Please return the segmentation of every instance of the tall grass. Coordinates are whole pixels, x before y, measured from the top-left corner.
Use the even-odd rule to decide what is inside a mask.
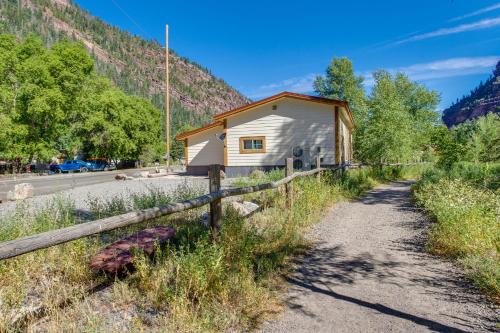
[[[417,202],[424,206],[435,218],[436,222],[431,229],[428,244],[429,250],[433,253],[457,259],[467,270],[468,274],[478,287],[498,301],[500,297],[500,198],[498,190],[498,171],[495,177],[490,170],[499,170],[498,165],[473,165],[469,163],[456,164],[452,169],[447,171],[439,169],[430,170],[423,174],[422,179],[416,184],[414,194]]]
[[[293,183],[294,206],[287,210],[283,189],[273,190],[247,195],[246,199],[256,202],[265,209],[247,219],[242,219],[230,208],[226,206],[219,243],[211,243],[207,229],[198,222],[204,209],[200,209],[61,245],[0,262],[0,331],[11,331],[16,329],[12,324],[12,318],[22,309],[42,305],[48,308],[48,319],[38,323],[31,323],[30,327],[45,331],[149,331],[212,332],[235,329],[241,330],[254,328],[264,319],[280,310],[280,303],[276,293],[282,288],[281,273],[288,270],[288,259],[308,246],[304,231],[319,219],[328,206],[341,199],[357,195],[380,181],[404,174],[381,170],[354,170],[342,174],[324,173],[321,183],[314,177],[296,179]],[[115,281],[106,293],[80,298],[90,288],[110,279],[89,270],[88,263],[93,254],[109,243],[146,226],[161,224],[174,225],[177,231],[175,239],[166,248],[157,249],[154,259],[137,253],[134,260],[136,272],[123,279]],[[74,205],[66,199],[59,199],[34,215],[26,209],[20,209],[0,226],[0,240],[5,240],[82,222],[73,213]],[[88,202],[93,218],[101,218],[134,209],[142,209],[199,195],[202,191],[184,184],[171,193],[152,188],[147,194],[132,194],[106,199],[90,198]],[[282,171],[275,171],[258,178],[246,180],[253,184],[282,178]],[[68,299],[72,300],[72,305],[60,309],[57,304]],[[241,180],[240,185],[248,184]]]

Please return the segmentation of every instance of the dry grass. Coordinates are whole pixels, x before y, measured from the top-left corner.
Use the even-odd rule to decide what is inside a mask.
[[[428,247],[431,252],[440,255],[457,259],[463,266],[469,276],[479,288],[500,302],[500,203],[498,188],[498,173],[496,177],[489,175],[492,167],[474,166],[456,166],[448,172],[441,170],[432,170],[424,174],[423,178],[415,185],[415,196],[418,202],[422,205],[435,217],[436,221],[430,232]],[[500,170],[497,165],[495,170]]]
[[[285,207],[283,190],[274,190],[248,195],[247,199],[256,201],[265,209],[246,220],[237,216],[236,212],[226,208],[219,244],[213,244],[205,227],[197,223],[203,210],[199,209],[150,222],[138,226],[83,239],[0,262],[0,331],[14,331],[20,328],[12,323],[18,313],[42,306],[46,311],[45,319],[28,321],[26,326],[32,331],[105,332],[140,331],[213,332],[235,328],[239,330],[256,328],[265,319],[280,311],[279,292],[283,285],[280,276],[289,269],[287,259],[308,245],[304,237],[306,228],[320,219],[327,207],[347,196],[352,196],[373,185],[369,177],[362,176],[356,171],[343,176],[325,175],[319,184],[314,177],[294,180],[294,207],[289,211]],[[135,261],[136,272],[119,280],[92,273],[88,267],[89,260],[97,251],[107,244],[146,225],[174,225],[177,230],[176,238],[168,247],[157,250],[154,259],[137,254]],[[0,241],[79,223],[71,202],[61,198],[34,215],[27,209],[21,209],[0,226]],[[95,218],[116,214],[131,209],[148,207],[199,195],[199,190],[184,186],[171,193],[163,193],[153,188],[147,196],[132,195],[114,198],[106,201],[91,199],[91,206]],[[88,294],[88,290],[102,283],[110,284],[108,288]],[[59,306],[61,302],[66,302],[64,307]]]

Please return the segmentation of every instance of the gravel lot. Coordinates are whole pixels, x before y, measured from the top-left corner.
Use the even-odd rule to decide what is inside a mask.
[[[495,328],[500,312],[473,288],[463,277],[462,273],[450,263],[424,253],[425,232],[430,223],[420,211],[411,205],[409,182],[398,182],[374,190],[358,201],[343,203],[335,206],[321,223],[313,229],[311,236],[317,243],[305,256],[297,261],[297,269],[288,279],[289,291],[284,300],[288,308],[280,318],[263,326],[263,332],[436,332],[470,332],[499,331]]]
[[[133,193],[146,193],[150,187],[160,188],[166,191],[174,190],[178,186],[186,182],[191,185],[201,187],[208,193],[208,179],[204,177],[194,177],[174,175],[170,175],[165,177],[148,179],[149,178],[138,178],[133,180],[119,181],[110,179],[110,181],[92,185],[78,187],[71,189],[62,191],[52,194],[36,196],[23,201],[28,205],[29,209],[35,210],[46,205],[49,201],[53,200],[56,196],[60,196],[69,198],[75,202],[76,209],[87,210],[88,206],[87,200],[91,197],[104,198],[110,198],[114,196],[127,196]],[[14,211],[18,203],[12,201],[0,203],[0,220],[8,214]]]

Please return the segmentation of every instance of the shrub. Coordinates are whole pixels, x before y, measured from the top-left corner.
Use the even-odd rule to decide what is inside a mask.
[[[425,207],[436,219],[436,223],[432,227],[429,234],[428,247],[432,253],[458,259],[467,269],[468,274],[481,289],[496,298],[500,297],[500,224],[497,219],[500,214],[500,202],[498,193],[476,185],[479,180],[477,170],[485,170],[481,167],[469,167],[464,168],[460,166],[448,173],[441,170],[427,171],[416,186],[414,194],[417,202]]]

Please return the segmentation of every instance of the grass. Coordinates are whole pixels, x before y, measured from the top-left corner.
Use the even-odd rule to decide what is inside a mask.
[[[435,254],[455,259],[466,269],[467,274],[477,286],[496,301],[500,301],[500,202],[498,186],[499,165],[475,165],[468,163],[462,163],[456,165],[447,171],[439,169],[430,170],[424,173],[421,179],[414,188],[414,194],[417,202],[426,208],[435,218],[436,222],[430,230],[428,245],[429,251]],[[492,170],[496,170],[496,175]]]
[[[241,330],[256,328],[261,321],[280,310],[279,293],[283,284],[280,278],[289,268],[289,258],[308,247],[308,243],[304,236],[306,229],[321,218],[324,211],[336,201],[355,196],[370,188],[378,182],[406,175],[417,171],[392,169],[385,170],[361,169],[341,174],[325,173],[320,183],[313,177],[296,179],[293,184],[294,205],[292,209],[286,209],[283,189],[259,192],[244,197],[266,208],[245,221],[226,206],[219,244],[211,243],[207,229],[197,222],[206,208],[194,210],[131,227],[75,241],[0,262],[0,331],[16,331],[12,317],[30,306],[45,306],[49,312],[45,321],[30,324],[30,328],[45,331],[147,331],[212,332],[234,329]],[[136,272],[123,279],[115,280],[91,272],[88,267],[91,256],[107,244],[146,226],[163,224],[175,226],[177,232],[175,240],[165,248],[157,250],[154,258],[143,257],[139,252],[135,258]],[[83,222],[74,214],[74,204],[67,199],[59,198],[35,214],[27,207],[20,207],[15,213],[0,224],[0,241],[7,240]],[[133,209],[145,208],[198,196],[202,191],[183,184],[170,194],[151,187],[147,194],[130,194],[105,200],[90,197],[88,203],[94,219],[118,214]],[[280,170],[239,182],[239,186],[279,179],[283,176]],[[87,290],[103,282],[113,282],[106,291],[83,297]],[[71,304],[61,309],[57,304],[69,299]]]

